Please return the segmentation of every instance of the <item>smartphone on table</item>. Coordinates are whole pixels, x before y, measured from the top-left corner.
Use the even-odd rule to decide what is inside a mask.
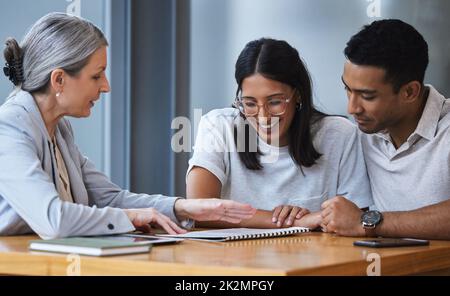
[[[370,247],[374,248],[395,247],[419,246],[425,246],[429,245],[429,241],[427,240],[414,239],[404,238],[375,238],[377,239],[359,240],[354,242],[353,245],[356,246]]]

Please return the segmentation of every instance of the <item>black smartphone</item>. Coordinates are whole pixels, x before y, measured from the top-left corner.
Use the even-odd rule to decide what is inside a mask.
[[[376,248],[392,247],[415,246],[424,246],[429,245],[429,240],[409,239],[383,238],[377,238],[379,239],[360,240],[353,243],[354,246],[360,246]]]

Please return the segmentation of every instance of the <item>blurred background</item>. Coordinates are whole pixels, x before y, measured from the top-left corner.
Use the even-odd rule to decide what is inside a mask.
[[[171,137],[179,130],[171,128],[171,121],[178,116],[190,118],[193,128],[198,124],[199,116],[213,109],[230,106],[235,97],[234,64],[239,54],[247,42],[263,37],[286,40],[297,49],[308,67],[313,79],[315,104],[322,110],[330,113],[346,115],[346,97],[340,79],[345,59],[342,53],[346,42],[364,25],[381,18],[399,18],[411,24],[423,34],[430,47],[430,63],[425,81],[450,98],[450,39],[447,34],[450,29],[450,0],[193,0],[18,0],[12,1],[0,0],[0,38],[3,42],[9,35],[20,41],[29,27],[42,16],[51,11],[67,12],[90,20],[104,31],[109,41],[107,74],[112,87],[111,93],[105,94],[88,119],[70,119],[75,130],[76,142],[88,157],[117,184],[133,191],[183,196],[185,192],[185,175],[190,152],[176,153],[171,150]],[[13,89],[5,76],[0,79],[0,99],[1,103]],[[194,131],[186,141],[189,147],[193,147]]]

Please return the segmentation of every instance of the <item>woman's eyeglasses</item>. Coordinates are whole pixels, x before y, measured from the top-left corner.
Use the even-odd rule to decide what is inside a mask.
[[[282,115],[286,112],[287,104],[291,101],[295,94],[295,90],[292,97],[287,99],[283,98],[272,98],[267,100],[263,105],[258,105],[254,99],[237,97],[233,105],[240,110],[243,115],[251,117],[259,114],[260,107],[263,106],[268,113],[273,116],[278,116]]]

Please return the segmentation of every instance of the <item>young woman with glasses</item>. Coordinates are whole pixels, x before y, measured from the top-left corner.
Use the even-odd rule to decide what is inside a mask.
[[[234,226],[268,228],[298,226],[317,228],[321,221],[320,209],[323,202],[336,196],[344,196],[363,208],[371,205],[371,195],[357,128],[344,117],[326,115],[315,108],[312,101],[312,89],[310,76],[297,51],[286,42],[272,39],[260,39],[247,43],[236,62],[235,77],[238,86],[233,108],[214,110],[203,116],[200,122],[193,156],[190,161],[187,176],[187,198],[212,198],[217,197],[248,203],[259,210],[253,217],[236,224],[209,221],[205,226],[227,227]]]

